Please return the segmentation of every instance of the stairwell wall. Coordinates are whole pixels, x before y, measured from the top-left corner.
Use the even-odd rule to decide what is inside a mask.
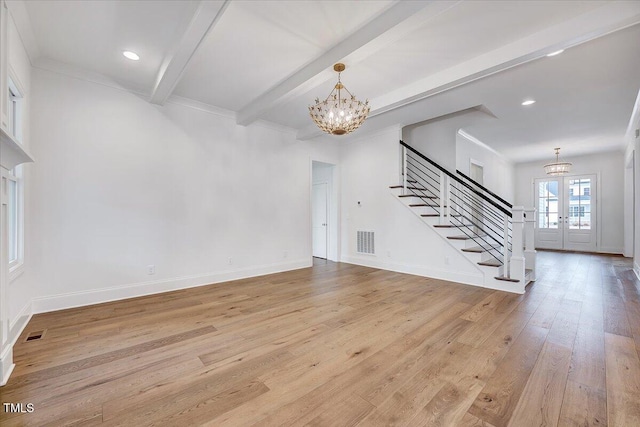
[[[470,163],[473,161],[482,165],[484,174],[484,186],[507,201],[513,203],[514,199],[514,183],[515,169],[513,163],[501,155],[491,149],[476,139],[470,139],[456,132],[456,168],[466,175],[470,177]]]
[[[402,135],[400,126],[388,128],[378,132],[347,141],[342,148],[341,171],[342,261],[356,264],[470,284],[482,284],[483,275],[469,260],[425,223],[392,194],[388,186],[400,183],[400,146],[398,142]],[[375,231],[375,255],[357,253],[357,230]]]

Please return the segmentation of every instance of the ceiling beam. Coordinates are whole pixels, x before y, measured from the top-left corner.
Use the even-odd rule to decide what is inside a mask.
[[[261,95],[238,112],[237,117],[237,124],[246,126],[258,119],[266,112],[276,104],[292,97],[293,92],[302,88],[309,89],[310,85],[319,84],[326,76],[318,78],[334,64],[344,59],[382,35],[410,18],[428,6],[432,6],[440,4],[448,9],[453,2],[403,1],[398,1],[352,34],[338,43],[325,53]]]
[[[572,47],[640,23],[640,2],[612,2],[591,11],[513,42],[464,62],[370,100],[371,110],[367,121],[378,115],[394,110],[454,88],[542,57],[551,52]],[[297,132],[297,140],[308,140],[324,134],[315,124],[311,123]]]
[[[189,62],[192,58],[204,39],[220,19],[227,7],[230,0],[222,0],[220,1],[200,1],[198,6],[178,45],[165,58],[156,79],[155,85],[150,98],[151,103],[159,105],[163,105],[171,94],[181,78]]]

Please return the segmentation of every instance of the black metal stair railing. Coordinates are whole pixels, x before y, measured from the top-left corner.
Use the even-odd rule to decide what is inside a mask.
[[[400,141],[401,146],[405,149],[403,172],[404,189],[409,194],[421,199],[423,204],[459,230],[463,235],[472,240],[500,264],[504,266],[506,276],[512,239],[511,205],[506,201],[460,172],[456,175],[450,172],[404,142]]]

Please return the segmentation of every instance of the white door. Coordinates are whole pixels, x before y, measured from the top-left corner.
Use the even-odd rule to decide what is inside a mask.
[[[328,193],[328,187],[327,183],[313,184],[312,199],[312,222],[313,256],[326,259],[327,257],[327,219],[328,205],[327,201]]]
[[[480,197],[476,195],[472,195],[472,205],[469,211],[473,213],[474,219],[474,223],[480,224],[484,224],[484,218],[483,201]],[[479,184],[483,186],[484,184],[484,175],[483,166],[472,161],[470,163],[470,178]],[[475,226],[473,228],[473,232],[478,235],[482,234],[482,231],[479,227]]]
[[[596,251],[596,210],[595,206],[596,196],[596,175],[585,175],[577,177],[564,177],[564,198],[565,202],[563,219],[564,223],[564,249],[570,250],[587,251]]]
[[[557,249],[587,251],[596,251],[596,175],[585,175],[583,176],[561,177],[539,179],[535,180],[536,202],[536,207],[538,211],[538,225],[536,229],[536,247],[543,249]]]

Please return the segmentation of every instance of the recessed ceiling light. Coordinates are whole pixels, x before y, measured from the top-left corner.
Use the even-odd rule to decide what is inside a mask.
[[[128,59],[136,61],[140,59],[139,55],[133,52],[129,51],[123,51],[123,55]]]
[[[535,103],[537,101],[530,99],[528,100],[526,100],[522,102],[522,105],[525,106],[531,105]]]
[[[547,54],[546,56],[548,57],[552,57],[560,54],[565,50],[563,49],[557,51]]]

